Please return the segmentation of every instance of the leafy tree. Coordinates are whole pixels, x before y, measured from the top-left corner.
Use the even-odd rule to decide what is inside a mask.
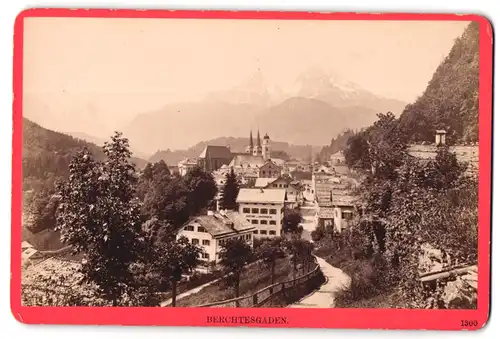
[[[285,234],[289,234],[300,235],[304,229],[299,225],[303,222],[303,218],[299,209],[293,209],[291,210],[287,210],[286,209],[283,224],[284,222],[283,229],[285,233]]]
[[[303,263],[303,269],[305,270],[306,263],[312,259],[312,255],[313,245],[308,241],[302,239],[294,238],[285,242],[285,247],[290,256],[290,258],[293,268],[293,279],[295,279],[298,268],[299,263]]]
[[[141,228],[140,205],[136,198],[134,189],[136,182],[135,169],[129,160],[131,155],[127,139],[117,132],[112,136],[111,141],[104,144],[103,151],[108,158],[103,162],[95,161],[87,148],[75,155],[69,166],[70,178],[59,186],[61,200],[59,212],[57,216],[57,228],[61,230],[61,239],[66,243],[73,246],[75,253],[83,253],[85,257],[81,270],[86,281],[97,285],[99,294],[116,306],[120,304],[121,298],[135,286],[134,277],[129,268],[140,256],[139,252],[143,247],[141,243]]]
[[[29,208],[30,213],[32,217],[32,222],[27,225],[29,230],[34,233],[36,233],[46,229],[54,229],[56,225],[56,214],[59,204],[60,199],[58,195],[53,194],[50,190],[44,189],[40,191],[35,193],[32,199],[32,202]]]
[[[170,242],[175,240],[175,227],[164,220],[160,220],[154,217],[148,220],[142,224],[142,230],[147,240],[153,245],[158,242]]]
[[[176,307],[177,286],[178,282],[182,279],[182,275],[192,273],[193,271],[199,263],[199,257],[202,252],[200,247],[190,244],[188,238],[182,237],[175,241],[165,242],[157,242],[155,248],[155,260],[154,265],[155,269],[160,275],[160,283],[166,280],[170,283],[172,295],[172,307]]]
[[[155,184],[155,186],[145,195],[143,213],[150,218],[156,218],[162,221],[164,221],[176,227],[179,227],[189,219],[191,213],[188,203],[189,192],[183,179],[181,178],[176,178],[168,179],[164,178]]]
[[[240,297],[240,292],[239,288],[241,275],[244,269],[245,265],[251,261],[253,255],[251,247],[243,240],[238,238],[239,239],[232,238],[225,242],[222,246],[220,254],[221,257],[220,264],[223,268],[223,271],[225,275],[226,284],[234,289],[236,298]]]
[[[223,192],[221,204],[223,209],[233,210],[237,210],[237,205],[236,201],[239,190],[239,182],[234,171],[232,167],[230,172],[226,174],[226,181],[223,188]]]
[[[213,200],[217,192],[217,187],[213,176],[209,173],[203,171],[201,167],[197,166],[187,173],[184,179],[188,193],[187,199],[190,215],[198,214],[201,210],[207,207]]]
[[[275,284],[275,269],[277,260],[285,257],[285,254],[283,246],[283,239],[279,238],[274,238],[272,239],[268,239],[263,242],[258,248],[257,253],[257,258],[261,259],[271,270],[271,284]]]

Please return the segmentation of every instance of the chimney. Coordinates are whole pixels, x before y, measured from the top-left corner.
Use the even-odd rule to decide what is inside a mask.
[[[438,130],[436,131],[435,140],[436,146],[446,145],[445,144],[446,140],[446,131],[444,130]]]

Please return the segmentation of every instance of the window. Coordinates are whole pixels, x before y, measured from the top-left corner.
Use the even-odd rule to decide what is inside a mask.
[[[206,229],[203,227],[199,226],[197,229],[198,232],[207,233]]]
[[[260,234],[265,235],[267,235],[267,231],[265,230],[260,230]]]
[[[209,246],[210,244],[210,240],[202,240],[202,244],[206,246]]]
[[[267,220],[260,220],[260,224],[263,225],[267,225]]]
[[[287,188],[288,188],[288,184],[285,184],[284,187]]]
[[[184,228],[185,231],[194,231],[194,226],[190,225],[186,226]]]
[[[272,235],[276,235],[276,231],[271,230],[270,232],[269,230],[269,234]]]
[[[252,222],[250,223],[254,224],[258,224],[258,220],[254,220],[256,219],[252,220]]]
[[[343,212],[342,213],[342,219],[348,220],[352,219],[352,213],[349,211],[345,211]]]
[[[209,254],[207,253],[202,253],[202,257],[203,259],[207,259],[208,261],[209,257]]]
[[[269,214],[277,214],[277,210],[275,209],[270,209],[269,212]]]
[[[258,230],[254,230],[253,232],[254,234],[258,234]]]
[[[274,220],[270,220],[269,224],[272,225],[276,225],[276,221]]]
[[[260,213],[263,214],[268,214],[268,209],[266,209],[262,208],[261,210],[260,208]]]
[[[193,245],[198,245],[199,243],[199,239],[193,238],[191,242],[192,242]]]
[[[267,171],[262,171],[263,178],[264,176],[265,178],[266,172]]]
[[[248,234],[245,236],[246,240],[250,240],[251,238],[251,234]]]
[[[273,184],[273,187],[276,188],[277,188],[277,184]]]
[[[259,213],[259,209],[257,208],[252,208],[252,213],[257,214]]]
[[[243,208],[243,213],[250,213],[250,208]]]

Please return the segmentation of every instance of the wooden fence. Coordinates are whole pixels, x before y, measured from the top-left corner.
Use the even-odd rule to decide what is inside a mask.
[[[266,287],[250,295],[240,297],[211,303],[202,305],[195,307],[238,307],[245,308],[260,307],[272,300],[272,298],[280,294],[284,295],[288,292],[307,283],[322,274],[321,270],[315,259],[315,268],[307,273],[294,279],[274,284]]]

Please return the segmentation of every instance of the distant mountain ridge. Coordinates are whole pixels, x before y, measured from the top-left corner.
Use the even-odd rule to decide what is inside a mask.
[[[126,112],[116,115],[120,119],[113,123],[108,112],[114,112],[113,100],[123,101],[124,96],[115,95],[109,98],[105,93],[93,93],[92,97],[97,98],[95,102],[85,97],[85,93],[53,93],[27,96],[24,105],[24,116],[46,127],[67,132],[78,131],[77,135],[83,132],[100,139],[108,134],[110,130],[120,130],[129,139],[133,152],[138,155],[150,154],[163,149],[180,150],[189,148],[194,142],[222,137],[246,137],[251,129],[267,132],[275,139],[298,145],[323,145],[329,143],[333,136],[348,128],[354,129],[368,126],[376,120],[376,113],[391,111],[398,116],[406,104],[397,100],[384,98],[362,88],[331,73],[316,69],[309,69],[296,79],[294,86],[284,89],[275,84],[269,84],[260,71],[233,87],[226,90],[209,93],[201,101],[171,103],[157,109],[148,110],[141,114]],[[81,136],[86,140],[94,141],[91,137]],[[148,100],[146,96],[141,100]]]
[[[281,89],[266,85],[263,79],[257,76],[245,86],[239,86],[232,90],[214,93],[204,100],[197,102],[170,104],[160,109],[137,116],[124,130],[134,148],[152,152],[158,149],[185,149],[189,140],[208,140],[223,136],[243,137],[249,134],[249,130],[259,128],[277,140],[281,140],[294,144],[324,145],[330,142],[332,136],[348,128],[362,128],[370,125],[375,121],[377,113],[390,111],[399,116],[406,104],[398,100],[382,98],[349,82],[335,83],[335,77],[330,77],[328,73],[316,72],[310,76],[305,75],[298,80],[296,88],[286,95]]]

